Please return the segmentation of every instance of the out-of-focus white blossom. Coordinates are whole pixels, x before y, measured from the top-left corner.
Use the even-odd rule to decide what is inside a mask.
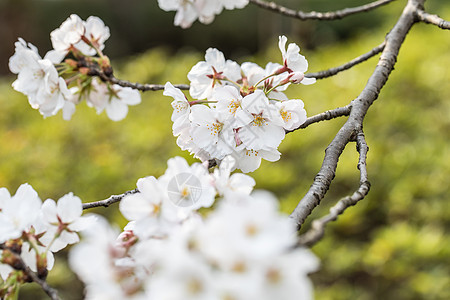
[[[14,239],[18,238],[22,235],[23,231],[28,230],[38,217],[40,212],[41,202],[35,190],[29,184],[22,184],[18,189],[13,197],[9,193],[5,188],[1,190],[0,196],[2,199],[0,202],[0,244],[10,239]]]
[[[55,51],[68,54],[67,53],[73,45],[77,44],[81,39],[85,32],[84,23],[78,15],[73,14],[63,22],[60,27],[52,31],[50,35],[53,47]]]
[[[80,51],[86,55],[96,55],[96,49],[103,50],[105,41],[109,38],[110,34],[109,28],[104,24],[102,20],[97,17],[91,16],[84,22],[77,14],[72,14],[67,20],[62,23],[60,27],[52,31],[50,35],[53,47],[54,53],[51,54],[52,57],[63,57],[68,54],[69,51],[75,50]]]
[[[248,4],[248,0],[158,0],[158,3],[161,9],[167,11],[176,11],[174,22],[174,25],[184,28],[190,27],[194,21],[198,19],[201,23],[208,24],[214,20],[215,16],[221,13],[224,8],[229,10],[237,8],[243,8]]]
[[[307,275],[318,268],[318,260],[308,249],[296,248],[296,225],[288,217],[278,212],[278,201],[268,192],[257,191],[249,196],[254,184],[247,175],[230,173],[235,162],[233,158],[227,156],[213,176],[214,180],[209,182],[205,176],[202,181],[216,189],[221,198],[213,211],[205,216],[198,214],[186,214],[184,219],[180,219],[177,226],[163,235],[150,234],[155,228],[150,226],[140,228],[141,234],[136,235],[139,219],[160,218],[166,202],[170,202],[165,190],[161,189],[160,182],[168,182],[165,177],[192,171],[182,158],[169,159],[169,170],[159,179],[148,177],[138,181],[139,193],[124,198],[121,203],[121,210],[128,219],[136,220],[127,225],[124,232],[114,242],[114,231],[102,220],[93,231],[87,231],[85,240],[73,248],[69,256],[70,265],[85,284],[88,297],[99,299],[119,297],[125,299],[203,299],[207,300],[234,299],[312,299],[312,286]],[[232,178],[237,175],[243,175],[247,183],[237,182]]]
[[[87,100],[88,104],[96,109],[98,114],[99,114],[105,110],[108,117],[114,121],[119,121],[125,118],[128,112],[128,105],[137,105],[142,101],[138,91],[127,87],[122,87],[118,85],[107,86],[105,83],[94,80],[92,82],[92,89]]]

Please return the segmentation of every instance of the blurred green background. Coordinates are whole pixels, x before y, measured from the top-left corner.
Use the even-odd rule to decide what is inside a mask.
[[[322,260],[321,270],[312,275],[317,299],[450,299],[450,238],[448,234],[450,222],[449,192],[450,168],[450,33],[428,25],[415,25],[401,50],[397,65],[386,86],[366,117],[364,129],[369,146],[368,169],[372,188],[368,197],[327,227],[325,238],[312,249]],[[113,63],[118,77],[140,82],[161,83],[187,83],[186,74],[195,63],[201,60],[207,46],[216,46],[237,62],[254,61],[263,66],[269,61],[280,62],[277,35],[284,34],[301,46],[310,63],[310,71],[317,71],[341,64],[369,50],[381,42],[401,11],[405,1],[399,1],[370,13],[333,22],[303,22],[285,19],[252,6],[222,14],[210,27],[196,23],[192,29],[183,31],[172,26],[174,14],[161,12],[154,1],[131,1],[125,6],[117,1],[10,1],[0,0],[0,23],[16,15],[6,28],[1,26],[0,34],[14,35],[8,43],[1,44],[0,58],[3,68],[13,51],[13,43],[19,35],[40,46],[41,54],[50,48],[49,35],[72,11],[85,18],[91,14],[102,16],[111,29],[112,36],[106,47],[105,53],[116,58]],[[24,182],[30,183],[43,199],[56,199],[71,191],[86,202],[98,200],[133,189],[138,178],[163,174],[168,158],[180,155],[194,162],[187,153],[179,150],[171,133],[171,100],[158,92],[144,92],[142,105],[131,107],[127,119],[116,123],[81,103],[71,121],[67,122],[59,115],[45,119],[28,105],[26,97],[11,89],[13,76],[7,75],[0,79],[0,187],[6,187],[13,193]],[[346,119],[342,118],[317,124],[288,135],[280,146],[282,157],[277,163],[263,162],[262,167],[251,175],[256,179],[257,188],[270,190],[278,196],[283,211],[290,213],[308,189],[320,167],[326,147]],[[290,87],[289,97],[303,99],[309,116],[346,104],[360,93],[378,61],[374,59],[331,78],[318,81],[315,85]],[[326,197],[309,220],[323,216],[338,199],[353,192],[358,186],[357,154],[354,144],[349,144],[340,159],[336,176]],[[49,276],[49,283],[58,289],[63,299],[81,299],[83,286],[66,267],[63,252]],[[359,5],[364,1],[322,1],[280,2],[295,7],[319,10]],[[427,1],[427,8],[450,20],[450,5],[444,1]],[[19,299],[46,299],[45,295],[33,285],[25,285]],[[124,226],[125,221],[114,207],[93,210]]]

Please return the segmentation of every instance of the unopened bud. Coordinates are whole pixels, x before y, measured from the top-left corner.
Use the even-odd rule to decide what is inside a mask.
[[[90,71],[91,70],[87,67],[82,67],[78,70],[81,74],[86,75],[88,75]]]
[[[70,58],[66,59],[65,60],[64,62],[68,65],[73,68],[77,68],[78,64],[78,62],[72,59],[68,59]]]
[[[290,73],[288,77],[290,81],[291,82],[295,84],[299,84],[304,78],[305,76],[303,72],[292,72],[294,73]]]

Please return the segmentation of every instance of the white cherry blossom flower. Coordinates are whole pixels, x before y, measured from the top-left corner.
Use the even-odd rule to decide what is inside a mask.
[[[162,185],[154,176],[139,179],[137,185],[139,192],[135,194],[126,196],[120,203],[120,210],[124,217],[130,221],[135,221],[133,227],[133,231],[138,237],[146,238],[153,236],[165,235],[177,221],[179,221],[176,209],[170,202],[166,193],[164,190]]]
[[[299,53],[300,51],[299,46],[294,43],[290,43],[286,50],[287,36],[279,36],[279,48],[282,54],[284,70],[290,73],[293,72],[298,72],[305,73],[308,68],[308,63],[305,57]],[[305,78],[301,82],[302,84],[307,85],[315,83],[316,79],[314,78]]]
[[[200,208],[201,207],[210,207],[214,202],[216,192],[212,184],[212,179],[208,172],[208,169],[203,165],[199,163],[195,163],[190,166],[184,158],[178,157],[168,159],[168,168],[163,176],[159,178],[165,189],[170,201],[179,207],[180,211],[185,211],[189,212]]]
[[[190,117],[192,123],[191,134],[194,144],[211,154],[212,157],[220,159],[233,152],[234,148],[236,147],[232,125],[227,120],[227,115],[218,112],[204,105],[194,105],[191,109],[192,111]]]
[[[236,118],[235,127],[239,129],[238,134],[240,139],[247,149],[260,150],[265,150],[276,149],[284,138],[286,133],[282,127],[283,123],[282,119],[275,106],[269,103],[269,101],[262,90],[256,90],[255,92],[244,97],[241,103],[242,109],[236,113]]]
[[[297,128],[305,122],[307,118],[306,111],[304,108],[304,104],[302,100],[291,100],[274,103],[279,110],[279,112],[284,122],[283,128],[287,130],[292,130]]]
[[[173,98],[175,100],[171,104],[174,110],[172,114],[171,119],[173,123],[173,128],[172,126],[174,136],[180,135],[183,129],[190,126],[189,118],[190,110],[190,106],[189,102],[185,96],[180,89],[176,88],[169,82],[166,82],[164,90],[163,95],[168,96]]]
[[[309,251],[303,248],[299,248],[268,260],[265,260],[255,266],[259,271],[254,273],[259,275],[255,280],[258,286],[258,294],[257,299],[271,300],[276,298],[289,300],[306,299],[313,299],[313,288],[310,280],[306,274],[316,271],[319,265],[318,259]]]
[[[0,244],[10,239],[19,238],[22,234],[23,231],[27,231],[37,218],[39,214],[41,206],[41,202],[35,190],[29,184],[22,184],[17,190],[15,195],[11,197],[9,193],[6,189],[2,189],[0,195],[2,198],[1,202],[0,221]]]
[[[85,29],[84,36],[92,45],[88,45],[85,41],[81,41],[74,46],[82,52],[87,55],[96,55],[96,50],[91,46],[94,46],[100,50],[103,50],[105,46],[105,42],[110,36],[110,32],[109,27],[105,26],[104,22],[99,18],[94,16],[90,16],[83,24]]]
[[[39,109],[40,113],[45,117],[56,115],[57,112],[65,107],[68,100],[72,95],[68,89],[65,80],[61,77],[59,77],[56,69],[50,60],[45,59],[40,61],[39,61],[43,69],[42,69],[45,74],[43,81],[43,85],[39,87],[35,95],[31,94],[28,95],[30,103],[33,108]]]
[[[70,244],[78,243],[79,239],[77,232],[85,229],[91,225],[94,221],[95,216],[82,216],[82,202],[80,198],[75,196],[71,193],[69,193],[59,199],[57,203],[52,199],[48,199],[42,204],[41,211],[41,216],[43,221],[48,227],[47,231],[47,236],[57,236],[51,243],[50,250],[55,253]]]
[[[249,195],[253,189],[256,183],[254,179],[247,175],[240,173],[230,174],[235,169],[236,165],[236,159],[229,155],[222,160],[218,168],[214,170],[214,184],[217,190],[219,195],[223,196],[226,199],[234,200],[238,198],[238,195]]]
[[[128,105],[137,105],[142,101],[138,91],[128,87],[122,87],[115,84],[110,87],[103,83],[100,83],[93,79],[92,84],[93,88],[87,100],[88,105],[95,107],[98,114],[106,110],[106,113],[109,118],[114,121],[119,121],[125,118],[128,112]]]
[[[211,96],[215,87],[230,83],[225,80],[229,79],[236,82],[241,77],[239,65],[235,62],[230,60],[226,61],[222,52],[214,48],[209,48],[206,52],[205,57],[205,61],[198,62],[190,71],[187,76],[191,82],[190,91],[191,96],[196,99],[206,99]]]
[[[152,277],[149,283],[148,289],[150,293],[149,297],[153,299],[160,299],[175,300],[179,299],[194,300],[219,300],[214,290],[214,279],[211,266],[207,265],[200,259],[195,256],[188,253],[186,249],[181,250],[176,247],[170,247],[166,253],[164,263],[161,267],[157,275]]]
[[[284,100],[288,99],[286,95],[282,91],[286,90],[289,84],[280,85],[283,76],[279,75],[273,76],[282,66],[276,63],[268,63],[264,69],[255,63],[246,62],[241,65],[241,69],[246,82],[249,87],[258,88],[262,88],[266,92],[270,91],[267,96],[271,99]],[[264,80],[264,78],[268,78]]]
[[[105,219],[99,218],[96,224],[83,232],[84,241],[74,246],[69,253],[69,263],[71,268],[86,285],[86,297],[89,299],[134,299],[123,290],[122,284],[126,281],[129,268],[117,266],[117,261],[123,258],[124,254],[122,250],[116,247],[116,239],[119,233],[116,229],[111,227]]]
[[[36,47],[30,43],[27,43],[21,38],[18,39],[20,40],[15,43],[15,52],[13,56],[9,60],[9,67],[12,73],[17,74],[25,68],[29,68],[30,64],[34,64],[42,58],[39,55]]]
[[[242,97],[240,94],[238,89],[232,86],[225,86],[216,88],[211,99],[217,101],[217,102],[214,108],[220,115],[225,115],[226,119],[231,118],[234,120],[235,115],[241,105]]]
[[[179,26],[183,28],[187,28],[191,26],[194,21],[198,18],[198,9],[197,11],[195,0],[186,0],[188,1],[180,0],[158,0],[158,4],[160,8],[166,11],[177,11],[175,16],[174,25]]]
[[[28,96],[29,104],[35,109],[39,109],[40,113],[45,117],[55,115],[61,109],[66,106],[67,99],[71,97],[71,94],[67,87],[66,83],[63,78],[59,77],[57,71],[52,62],[48,59],[41,59],[34,46],[29,44],[30,48],[26,48],[25,42],[21,39],[16,45],[16,53],[10,58],[10,67],[13,72],[18,72],[18,78],[14,81],[12,85],[14,89]]]
[[[71,46],[77,44],[81,39],[85,32],[85,27],[83,22],[79,16],[75,14],[73,14],[63,22],[60,27],[51,32],[50,36],[54,50],[58,52],[67,54]]]
[[[190,27],[194,21],[198,18],[201,23],[208,24],[214,20],[214,17],[222,12],[223,8],[229,9],[242,8],[248,4],[248,0],[158,0],[159,7],[166,11],[177,11],[174,22],[175,25],[184,28]]]

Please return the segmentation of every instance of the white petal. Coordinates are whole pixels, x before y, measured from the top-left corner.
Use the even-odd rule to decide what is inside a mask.
[[[125,118],[128,112],[128,106],[122,101],[116,98],[112,98],[110,102],[106,107],[106,112],[109,118],[114,121],[119,121]]]
[[[301,84],[306,85],[310,85],[315,83],[316,82],[316,78],[312,78],[306,77],[301,81]]]
[[[143,195],[139,194],[133,194],[126,197],[122,199],[120,203],[119,208],[124,217],[128,220],[138,220],[146,217],[151,215],[154,210],[147,199]]]
[[[59,216],[64,223],[70,223],[74,221],[81,216],[82,212],[82,202],[80,198],[76,196],[75,196],[71,193],[69,193],[64,196],[58,200],[57,207],[58,216]]]
[[[42,215],[44,219],[46,222],[55,224],[58,223],[57,216],[57,210],[56,203],[55,201],[51,199],[47,199],[42,205],[41,209]]]
[[[131,88],[126,87],[124,88],[120,88],[120,89],[118,93],[118,97],[125,103],[129,105],[136,105],[140,103],[141,103],[141,97],[139,91],[135,90]],[[116,85],[113,87],[115,88],[118,86]]]

